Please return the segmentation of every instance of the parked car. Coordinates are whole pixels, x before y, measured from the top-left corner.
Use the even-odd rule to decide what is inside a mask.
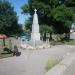
[[[22,36],[19,38],[23,41],[26,41],[26,36]]]
[[[19,38],[23,41],[27,41],[26,40],[28,41],[32,38],[29,36],[22,36]]]

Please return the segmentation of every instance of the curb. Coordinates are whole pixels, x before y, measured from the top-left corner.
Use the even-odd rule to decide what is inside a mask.
[[[68,68],[75,59],[74,55],[75,57],[75,52],[67,56],[58,64],[46,73],[45,75],[63,75],[64,71]]]

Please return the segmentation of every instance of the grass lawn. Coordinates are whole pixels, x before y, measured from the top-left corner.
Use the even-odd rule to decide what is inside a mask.
[[[12,57],[13,55],[13,53],[9,54],[5,51],[3,51],[3,40],[0,40],[0,59],[3,58]],[[11,47],[9,40],[7,38],[5,41],[5,46],[7,46],[10,50],[10,45]]]
[[[1,54],[0,52],[0,59],[4,58],[11,57],[14,55],[12,54]]]
[[[75,45],[75,40],[70,40],[66,41],[68,40],[65,40],[61,41],[53,41],[52,40],[51,45],[60,45],[64,44],[71,45]]]
[[[0,59],[3,58],[12,57],[13,55],[13,53],[9,54],[6,52],[2,50],[4,49],[0,49]]]
[[[75,45],[75,40],[70,40],[67,42],[64,43],[70,45]]]

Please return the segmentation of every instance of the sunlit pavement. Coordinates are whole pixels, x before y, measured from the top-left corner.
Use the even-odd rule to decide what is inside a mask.
[[[23,50],[19,48],[19,51],[21,51],[21,56],[15,57],[17,56],[1,59],[0,60],[0,75],[44,75],[46,73],[45,68],[46,63],[48,59],[57,59],[58,60],[62,58],[66,58],[64,57],[67,56],[69,54],[73,53],[75,51],[75,47],[74,46],[60,45],[58,46],[54,46],[50,48],[43,50],[37,50],[39,51],[36,50],[32,51],[34,50],[27,51],[29,50]],[[16,41],[15,41],[16,43],[18,42]]]
[[[66,71],[62,74],[64,75],[75,75],[75,59],[67,69],[68,70],[64,70]]]

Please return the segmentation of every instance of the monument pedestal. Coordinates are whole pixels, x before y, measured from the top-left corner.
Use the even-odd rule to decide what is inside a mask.
[[[33,33],[35,34],[31,33],[31,40],[34,41],[32,40],[40,41],[40,33]]]
[[[70,39],[75,39],[75,32],[71,33],[70,34]]]
[[[31,41],[33,46],[35,47],[40,44],[40,33],[31,33]]]

